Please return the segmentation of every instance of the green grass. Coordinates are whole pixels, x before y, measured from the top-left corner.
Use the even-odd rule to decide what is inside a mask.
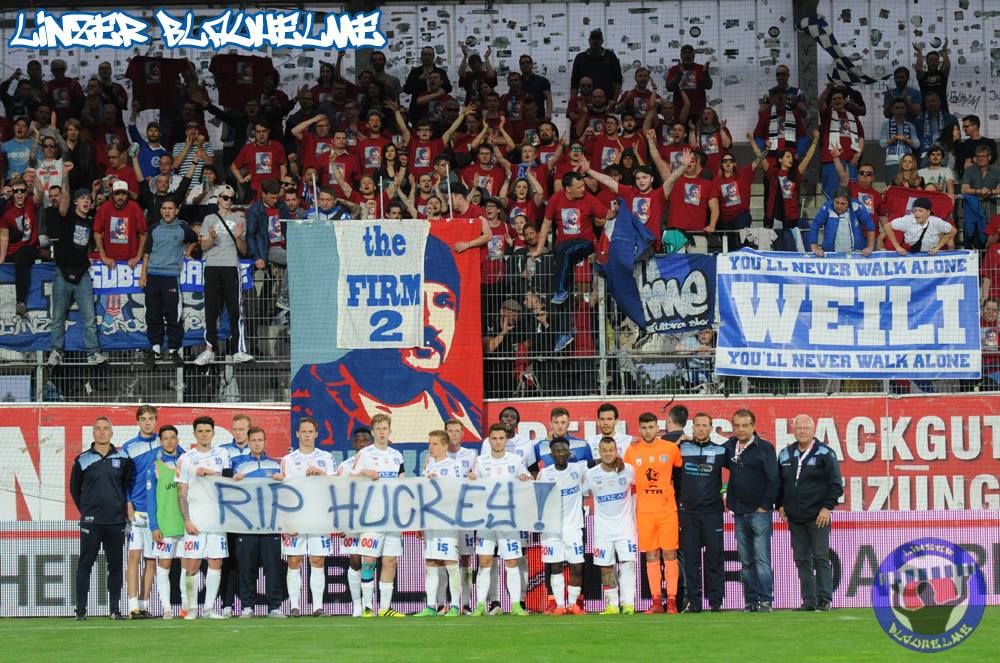
[[[585,616],[471,617],[433,620],[324,618],[229,620],[113,622],[94,616],[84,624],[61,618],[0,620],[0,658],[9,661],[153,661],[267,660],[276,663],[305,660],[408,662],[517,661],[601,662],[673,660],[822,661],[865,661],[916,660],[919,655],[890,642],[868,609],[840,609],[827,614],[780,611],[767,615],[738,613],[612,617]],[[942,655],[943,659],[991,661],[1000,640],[1000,608],[988,608],[979,627],[967,642]]]

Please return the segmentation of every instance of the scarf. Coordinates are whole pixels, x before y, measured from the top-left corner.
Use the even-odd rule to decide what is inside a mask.
[[[842,149],[841,138],[847,136],[850,141],[849,149],[856,151],[860,148],[859,137],[859,126],[857,118],[854,114],[845,110],[837,111],[831,109],[830,116],[828,147],[832,147]],[[847,130],[842,132],[842,125]]]
[[[923,114],[923,134],[921,139],[922,147],[932,145],[936,143],[941,133],[942,127],[944,123],[944,113],[940,109],[935,115],[926,110]]]
[[[904,120],[901,125],[897,123],[894,117],[890,117],[888,121],[888,138],[901,133],[906,138],[911,138],[911,124]],[[901,156],[910,153],[912,149],[909,144],[900,141],[896,141],[887,147],[887,157],[894,156],[897,163]]]
[[[768,151],[782,151],[787,148],[793,149],[797,141],[797,124],[794,113],[786,107],[772,110],[769,126],[767,143],[766,147]]]

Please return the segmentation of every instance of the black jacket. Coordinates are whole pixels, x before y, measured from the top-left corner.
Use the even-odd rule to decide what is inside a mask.
[[[814,521],[822,508],[834,510],[843,492],[843,481],[835,453],[826,445],[814,440],[813,446],[803,459],[797,444],[793,443],[781,451],[778,458],[781,485],[775,506],[784,508],[786,517],[791,523],[802,524]],[[804,463],[796,481],[796,474],[800,462]]]
[[[80,524],[114,525],[127,523],[127,488],[131,483],[134,472],[134,465],[127,454],[112,445],[107,455],[101,457],[92,444],[90,449],[77,456],[73,464],[70,480],[70,493],[80,513]]]
[[[685,440],[678,445],[683,459],[681,489],[678,495],[679,510],[692,513],[720,513],[724,510],[721,492],[722,482],[722,470],[728,458],[728,452],[725,446],[708,441],[704,444],[699,444],[692,440]]]
[[[727,451],[726,465],[730,472],[727,491],[727,506],[735,515],[744,515],[755,511],[759,508],[771,511],[779,489],[778,465],[775,450],[772,444],[755,434],[751,443],[737,458],[735,452],[737,441],[735,437],[731,437],[725,444]]]

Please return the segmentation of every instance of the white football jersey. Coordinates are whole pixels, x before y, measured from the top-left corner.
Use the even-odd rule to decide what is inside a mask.
[[[478,457],[475,451],[469,448],[461,447],[458,451],[454,452],[449,451],[448,455],[459,463],[463,471],[462,477],[465,478],[472,470]]]
[[[305,454],[298,449],[294,450],[282,459],[282,471],[287,478],[304,477],[309,467],[314,467],[322,471],[326,475],[332,475],[336,473],[337,465],[330,453],[315,447],[311,453]]]
[[[520,456],[508,451],[502,458],[495,458],[490,454],[480,455],[477,459],[474,469],[477,479],[491,479],[495,480],[516,479],[520,476],[528,473]]]
[[[404,460],[402,454],[397,450],[391,447],[380,449],[374,444],[363,449],[357,453],[355,463],[350,473],[356,476],[367,470],[375,470],[380,478],[399,478]]]
[[[564,531],[584,528],[581,488],[585,472],[588,468],[586,462],[579,461],[567,464],[565,470],[558,470],[555,465],[550,465],[543,468],[537,476],[537,481],[550,481],[556,483],[561,495],[563,526]]]
[[[633,436],[623,433],[616,433],[612,436],[615,440],[617,445],[619,458],[624,458],[625,451],[633,440]],[[599,433],[586,438],[591,450],[592,456],[594,460],[599,460],[599,445],[600,441],[604,436]]]
[[[632,488],[635,482],[635,473],[633,467],[627,464],[621,472],[605,471],[600,464],[585,471],[583,488],[584,492],[592,494],[594,499],[595,538],[605,541],[626,540],[634,539],[636,535],[635,518],[635,501]]]
[[[352,468],[356,460],[357,456],[353,455],[340,463],[337,468],[336,475],[341,476],[349,476]]]
[[[522,460],[525,467],[529,467],[537,462],[535,454],[535,445],[528,437],[516,434],[508,439],[505,449],[508,453],[513,453],[519,456]],[[482,441],[480,456],[490,455],[491,451],[488,437]]]
[[[426,477],[433,477],[451,480],[459,480],[465,477],[466,474],[458,461],[452,458],[447,457],[439,461],[429,458],[422,474]]]
[[[231,467],[230,456],[228,452],[220,447],[213,447],[205,452],[201,452],[195,447],[180,456],[177,462],[177,469],[176,482],[186,484],[197,475],[197,469],[204,467],[220,474],[223,470]]]

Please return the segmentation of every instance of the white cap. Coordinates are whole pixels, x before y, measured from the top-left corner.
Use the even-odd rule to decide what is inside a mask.
[[[119,191],[129,191],[128,183],[126,181],[119,179],[114,182],[112,186],[112,192]]]

